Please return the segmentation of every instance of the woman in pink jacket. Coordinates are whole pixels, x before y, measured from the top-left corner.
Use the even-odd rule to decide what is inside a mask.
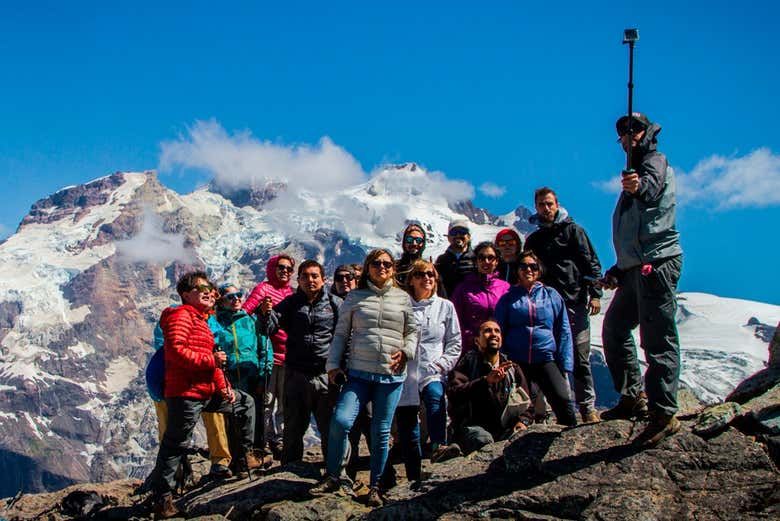
[[[270,378],[265,382],[263,391],[264,401],[263,407],[265,440],[256,440],[256,445],[264,446],[267,442],[276,460],[280,458],[282,446],[283,432],[283,407],[284,367],[287,333],[280,329],[271,338],[274,363]],[[253,314],[264,300],[269,299],[274,306],[295,292],[290,285],[295,263],[294,259],[286,254],[280,254],[269,258],[266,269],[266,280],[256,285],[243,305],[243,309],[249,314]]]
[[[464,353],[474,348],[474,340],[480,324],[493,317],[496,305],[500,297],[507,293],[510,287],[509,283],[501,279],[496,270],[499,260],[497,250],[492,242],[487,241],[478,244],[474,250],[477,261],[477,273],[469,273],[455,290],[452,299],[460,322],[462,337],[462,349]]]

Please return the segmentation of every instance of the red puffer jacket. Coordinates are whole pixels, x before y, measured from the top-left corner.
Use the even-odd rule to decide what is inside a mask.
[[[214,344],[214,337],[207,323],[207,316],[191,306],[186,304],[176,307],[170,307],[164,310],[159,321],[164,335],[165,385],[165,397],[180,397],[201,400],[209,399],[213,394],[226,386],[222,370],[216,366],[213,354]]]

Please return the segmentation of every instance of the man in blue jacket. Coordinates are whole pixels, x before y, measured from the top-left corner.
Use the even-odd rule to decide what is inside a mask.
[[[316,260],[306,260],[298,267],[298,288],[296,293],[287,297],[272,309],[269,301],[261,303],[258,329],[269,336],[280,328],[288,332],[286,347],[284,391],[283,395],[284,421],[282,464],[301,460],[303,456],[303,438],[313,413],[321,438],[323,458],[327,452],[327,442],[332,411],[327,374],[325,368],[328,351],[338,319],[338,310],[342,302],[340,298],[329,293],[325,286],[324,269]]]
[[[680,422],[676,419],[680,361],[679,338],[675,322],[676,308],[675,295],[682,265],[682,252],[675,224],[676,199],[674,174],[663,154],[657,151],[657,137],[662,128],[642,114],[634,113],[631,117],[625,116],[618,119],[616,126],[622,147],[627,152],[631,148],[631,170],[623,173],[621,194],[613,215],[613,240],[617,257],[617,264],[608,270],[602,282],[604,287],[616,290],[603,322],[603,340],[605,355],[616,389],[621,395],[618,405],[602,414],[603,419],[626,418],[641,418],[650,413],[650,423],[635,441],[638,445],[653,446],[680,429]],[[645,377],[645,396],[635,343],[631,331],[638,326],[648,368]]]

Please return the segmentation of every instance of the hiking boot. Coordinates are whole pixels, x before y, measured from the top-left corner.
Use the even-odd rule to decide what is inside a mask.
[[[228,466],[220,464],[212,464],[208,476],[209,478],[217,480],[226,479],[232,477],[233,474]]]
[[[645,429],[634,439],[633,444],[647,448],[653,448],[666,438],[678,432],[682,425],[675,415],[668,415],[661,413],[654,413]]]
[[[377,508],[383,506],[384,502],[382,498],[378,487],[371,487],[367,496],[366,501],[367,506],[373,508]]]
[[[350,480],[335,478],[331,476],[326,476],[321,482],[310,489],[309,493],[313,495],[322,495],[330,493],[337,493],[342,496],[354,498],[356,495]]]
[[[586,424],[599,423],[601,419],[598,412],[594,409],[588,409],[586,410],[582,410],[581,413],[582,422]]]
[[[179,511],[173,503],[173,495],[169,493],[161,496],[154,503],[153,511],[156,519],[163,519],[175,517],[181,513]]]
[[[648,418],[647,398],[645,392],[641,392],[636,398],[622,395],[617,405],[610,409],[601,413],[601,420],[613,420],[617,419],[634,420],[632,419],[641,420]]]
[[[252,453],[256,459],[260,461],[262,469],[267,469],[271,467],[274,460],[273,455],[263,450],[254,449]]]
[[[453,443],[449,445],[439,445],[433,452],[430,459],[431,463],[436,463],[445,461],[463,455],[460,448],[457,444]]]
[[[253,454],[248,450],[246,453],[246,465],[250,471],[260,468],[263,468],[264,462],[259,459]]]

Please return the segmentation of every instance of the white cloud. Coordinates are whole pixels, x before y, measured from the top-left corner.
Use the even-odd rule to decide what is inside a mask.
[[[246,131],[229,135],[217,121],[198,121],[188,129],[188,134],[176,140],[161,143],[160,171],[168,171],[178,167],[201,169],[209,171],[220,185],[227,187],[245,187],[261,184],[270,179],[287,181],[290,190],[304,189],[314,191],[338,189],[365,181],[366,176],[357,160],[344,149],[336,145],[325,136],[314,146],[304,144],[287,146],[259,140]]]
[[[494,183],[490,182],[486,182],[479,186],[479,191],[484,195],[491,198],[498,198],[503,196],[506,192],[506,186],[500,186]]]
[[[714,155],[699,162],[690,173],[680,173],[677,177],[677,188],[678,200],[682,203],[705,205],[721,210],[748,207],[764,207],[780,205],[780,155],[775,155],[767,148],[760,148],[742,157],[727,157]]]
[[[767,148],[760,148],[746,155],[729,157],[713,155],[698,162],[691,171],[687,173],[676,169],[676,194],[678,204],[704,206],[720,211],[748,207],[766,207],[780,205],[780,155],[775,155]],[[609,193],[620,193],[620,177],[609,180],[592,182],[593,186]]]
[[[161,218],[149,208],[144,209],[142,229],[131,239],[116,242],[117,253],[120,259],[127,262],[145,262],[155,264],[165,264],[176,261],[187,263],[192,263],[195,259],[193,252],[184,246],[185,238],[180,234],[172,234],[164,232]]]

